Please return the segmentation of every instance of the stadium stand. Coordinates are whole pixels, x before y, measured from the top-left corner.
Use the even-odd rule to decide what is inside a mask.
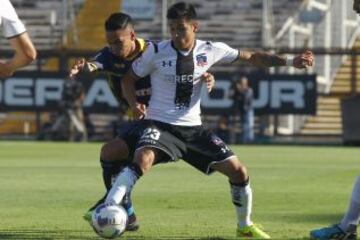
[[[221,1],[213,0],[204,1],[198,0],[188,0],[197,7],[200,23],[200,31],[198,34],[198,39],[208,39],[214,41],[223,41],[234,47],[249,48],[256,49],[262,47],[262,0],[246,0],[242,1],[234,0]],[[136,29],[141,37],[152,39],[161,39],[161,7],[157,7],[157,12],[153,21],[140,20],[136,21]],[[301,4],[302,0],[291,1],[283,0],[274,1],[274,13],[277,17],[274,19],[275,23],[275,30],[281,27],[284,20],[296,12],[298,6]],[[161,1],[157,1],[159,6]]]
[[[61,41],[63,34],[67,31],[64,27],[63,22],[63,11],[62,0],[34,0],[30,1],[22,0],[13,0],[11,1],[16,9],[19,16],[26,25],[28,31],[33,40],[34,44],[38,50],[54,49],[55,48],[60,47]],[[73,3],[74,11],[78,11],[81,7],[84,1],[85,0],[73,0],[72,3]],[[9,44],[7,40],[0,36],[0,45],[2,49],[9,49]]]
[[[120,9],[121,5],[121,1],[117,0],[109,0],[105,1],[85,1],[81,9],[77,14],[76,18],[78,42],[73,42],[71,36],[75,33],[71,29],[68,33],[67,39],[68,39],[66,48],[94,50],[98,50],[99,46],[103,46],[105,42],[104,25],[105,20],[111,13],[115,12]]]

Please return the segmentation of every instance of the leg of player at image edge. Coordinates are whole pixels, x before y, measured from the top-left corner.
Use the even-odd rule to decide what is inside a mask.
[[[347,212],[340,223],[332,226],[313,230],[310,233],[311,239],[320,240],[357,240],[357,226],[360,220],[360,176],[359,176],[354,186],[350,203],[349,207]]]
[[[107,192],[111,189],[112,183],[115,179],[117,174],[121,171],[120,170],[123,166],[120,164],[116,162],[105,161],[101,160],[101,166],[103,170],[103,178],[105,186],[106,186]],[[137,231],[140,227],[135,214],[131,199],[131,194],[129,191],[129,194],[126,194],[120,204],[127,212],[128,216],[128,221],[126,229],[126,231]],[[92,213],[95,208],[99,205],[105,202],[106,196],[107,198],[107,193],[99,200],[84,214],[83,218],[88,222],[91,224],[92,218]]]

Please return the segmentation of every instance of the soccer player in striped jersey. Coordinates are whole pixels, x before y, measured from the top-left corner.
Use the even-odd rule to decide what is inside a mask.
[[[123,77],[130,68],[133,61],[142,55],[145,50],[152,44],[151,42],[140,38],[137,38],[135,32],[131,17],[123,13],[114,13],[105,22],[106,37],[108,45],[98,52],[95,57],[87,61],[84,59],[78,59],[70,70],[70,77],[74,78],[81,72],[106,72],[109,76],[108,82],[113,94],[121,104],[127,105],[126,100],[122,97],[121,82]],[[100,161],[103,172],[103,178],[106,189],[109,190],[113,179],[125,165],[129,163],[128,159],[132,160],[132,154],[135,150],[135,144],[141,132],[136,121],[125,123],[120,127],[120,132],[117,138],[103,145],[100,156]],[[145,107],[148,103],[151,93],[150,76],[145,76],[136,83],[136,99]],[[136,216],[131,201],[130,195],[127,195],[122,204],[127,211],[129,216],[129,220],[127,228],[128,232],[137,230],[139,226],[136,220]],[[90,222],[93,209],[98,205],[104,201],[107,194],[84,214],[84,219]],[[202,80],[207,84],[208,89],[211,89],[214,82],[213,76],[207,73],[202,76]]]
[[[308,51],[291,59],[277,55],[260,52],[251,52],[233,49],[224,43],[219,42],[215,43],[196,39],[196,33],[199,29],[194,6],[183,2],[179,2],[171,6],[167,13],[171,35],[171,39],[153,45],[139,58],[133,62],[131,70],[123,79],[123,92],[131,108],[136,116],[146,116],[142,123],[145,128],[141,137],[137,143],[134,161],[120,172],[106,199],[106,203],[120,203],[125,195],[131,192],[138,179],[149,170],[156,163],[175,161],[181,158],[192,166],[206,174],[217,171],[225,175],[230,183],[230,190],[237,217],[237,237],[244,238],[269,239],[269,235],[257,227],[251,220],[252,202],[252,192],[246,167],[242,164],[226,144],[218,137],[203,127],[200,114],[200,91],[202,84],[199,77],[217,62],[229,63],[239,61],[246,62],[259,67],[286,66],[291,66],[302,69],[312,66],[314,60],[312,52]],[[136,80],[147,75],[151,75],[152,95],[145,113],[143,106],[136,100],[134,86]]]

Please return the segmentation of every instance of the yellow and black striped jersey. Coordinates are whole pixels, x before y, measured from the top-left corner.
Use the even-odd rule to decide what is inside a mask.
[[[108,76],[109,85],[114,95],[120,103],[125,101],[122,95],[121,88],[121,82],[122,78],[128,71],[131,67],[133,61],[142,55],[142,54],[147,48],[147,46],[152,42],[139,38],[136,39],[139,49],[138,54],[135,54],[132,58],[128,59],[122,59],[112,53],[109,47],[105,47],[97,53],[95,57],[89,61],[89,68],[93,71],[105,72]],[[136,93],[138,101],[147,105],[150,98],[151,93],[151,89],[150,76],[145,77],[140,79],[136,82]]]

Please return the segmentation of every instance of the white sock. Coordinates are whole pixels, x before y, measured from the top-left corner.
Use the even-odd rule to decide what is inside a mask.
[[[253,224],[250,218],[252,209],[252,191],[249,183],[245,186],[240,186],[232,184],[230,184],[231,186],[231,192],[233,204],[235,205],[236,212],[239,226],[242,227],[250,226]]]
[[[349,207],[347,212],[341,222],[339,226],[342,230],[346,232],[351,224],[356,226],[359,224],[360,218],[360,175],[357,179],[353,188],[352,195]]]
[[[139,175],[132,169],[128,167],[125,167],[120,173],[113,184],[111,189],[108,194],[106,198],[105,203],[111,203],[120,204],[122,200],[126,193],[130,193],[131,192],[134,185],[139,178]]]

